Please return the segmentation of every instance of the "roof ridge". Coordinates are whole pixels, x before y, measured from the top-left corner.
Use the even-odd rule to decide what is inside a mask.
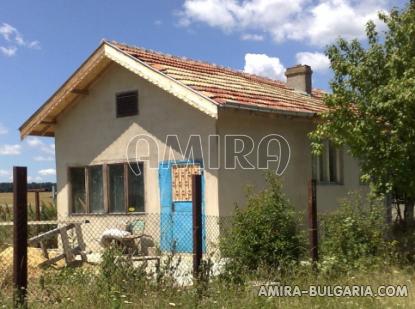
[[[136,49],[145,52],[155,54],[160,56],[172,58],[172,59],[184,61],[212,67],[236,74],[249,79],[255,80],[259,82],[265,82],[287,89],[292,89],[287,86],[286,82],[258,75],[245,72],[234,68],[228,67],[205,61],[188,58],[184,56],[178,56],[146,48],[138,46],[125,43],[118,42],[114,40],[103,40],[110,44],[114,45],[118,47],[122,47],[132,49]]]

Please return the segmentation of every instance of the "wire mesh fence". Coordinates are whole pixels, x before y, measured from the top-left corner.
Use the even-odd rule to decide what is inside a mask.
[[[157,273],[159,269],[169,263],[175,265],[173,276],[179,285],[192,284],[193,248],[193,236],[192,213],[155,213],[119,215],[97,215],[61,217],[56,216],[56,212],[48,210],[42,210],[42,221],[29,221],[28,238],[28,297],[34,297],[31,293],[31,287],[38,286],[43,279],[43,289],[47,289],[42,274],[51,270],[60,272],[69,267],[98,267],[103,259],[103,255],[109,248],[116,246],[124,257],[134,262],[137,267],[145,266],[147,272]],[[202,247],[203,259],[211,261],[212,265],[211,269],[212,275],[219,274],[223,266],[219,251],[219,242],[220,236],[231,223],[231,217],[206,216],[202,215]],[[0,221],[0,298],[11,298],[13,293],[12,287],[13,261],[13,225],[11,216],[3,216]]]

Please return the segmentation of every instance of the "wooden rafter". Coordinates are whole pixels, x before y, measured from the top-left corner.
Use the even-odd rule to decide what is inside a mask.
[[[74,88],[76,89],[72,89],[71,92],[75,94],[85,95],[89,95],[89,91],[86,89],[80,89]]]

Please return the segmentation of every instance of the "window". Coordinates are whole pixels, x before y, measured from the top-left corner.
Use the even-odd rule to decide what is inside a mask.
[[[332,142],[326,141],[324,143],[324,148],[322,154],[316,158],[315,163],[315,170],[314,174],[319,183],[323,183],[330,184],[330,183],[337,184],[341,184],[343,180],[342,175],[342,153],[341,149],[337,148]]]
[[[108,170],[109,168],[109,193],[110,197],[109,200],[109,204],[110,212],[123,212],[125,209],[125,203],[124,194],[125,196],[124,187],[124,164],[115,164],[113,165],[109,165]]]
[[[136,91],[130,91],[128,92],[120,93],[116,95],[116,114],[117,118],[138,115],[138,92]]]
[[[89,191],[88,189],[89,197],[89,206],[91,213],[104,213],[103,192],[103,170],[102,166],[92,166],[88,168],[88,180]]]
[[[85,179],[85,168],[71,168],[69,174],[72,192],[71,197],[72,213],[83,213],[87,212],[86,200]]]
[[[128,209],[127,207],[128,212],[144,212],[144,181],[142,172],[143,170],[142,164],[138,165],[140,166],[135,165],[131,165],[128,169],[128,176],[127,174],[128,182],[128,190],[127,194],[128,198]]]
[[[119,163],[121,164],[99,165],[84,167],[78,167],[70,168],[71,202],[71,213],[76,214],[83,214],[90,213],[94,214],[113,213],[129,213],[144,212],[144,187],[143,166],[142,162],[134,166],[127,163]]]

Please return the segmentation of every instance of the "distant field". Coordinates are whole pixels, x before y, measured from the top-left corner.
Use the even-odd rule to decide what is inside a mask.
[[[13,193],[0,193],[0,205],[12,205],[13,203]],[[41,205],[43,200],[46,204],[52,203],[52,193],[50,192],[41,192],[40,195],[40,201]],[[30,193],[29,191],[28,196],[28,204],[34,205],[35,203],[35,193]]]

